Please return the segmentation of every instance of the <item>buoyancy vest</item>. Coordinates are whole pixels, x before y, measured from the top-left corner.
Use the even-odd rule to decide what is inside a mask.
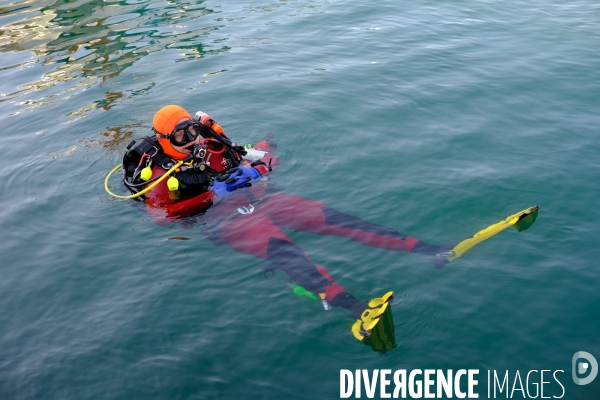
[[[123,174],[123,181],[125,185],[133,194],[140,190],[155,177],[147,181],[141,180],[141,172],[145,167],[149,167],[154,171],[157,167],[164,171],[166,171],[175,165],[176,161],[164,153],[155,136],[149,136],[131,142],[128,146],[122,162]],[[215,171],[211,175],[211,169],[202,170],[188,166],[185,166],[172,174],[179,182],[179,191],[183,194],[190,191],[198,193],[208,190],[211,179]]]

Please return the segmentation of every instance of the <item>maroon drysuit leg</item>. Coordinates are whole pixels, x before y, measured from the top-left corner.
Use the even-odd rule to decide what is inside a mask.
[[[330,276],[326,269],[313,263],[307,256],[281,229],[291,229],[295,231],[346,237],[366,245],[396,251],[411,251],[417,243],[417,239],[401,234],[395,230],[381,225],[373,224],[352,216],[337,211],[322,203],[283,193],[277,193],[262,202],[251,214],[241,215],[223,222],[219,228],[219,240],[238,251],[256,256],[271,262],[273,269],[278,268],[282,270],[289,276],[291,281],[316,294],[325,293],[327,301],[333,305],[350,309],[355,315],[365,309],[366,305],[349,294]]]
[[[404,235],[391,228],[371,223],[335,210],[322,203],[305,199],[298,196],[283,193],[279,193],[266,200],[262,207],[277,226],[301,232],[309,232],[324,235],[332,235],[345,237],[368,246],[398,251],[409,251],[413,249],[418,240],[409,236]]]
[[[293,282],[316,294],[324,293],[328,301],[335,305],[334,299],[345,290],[332,278],[324,267],[314,264],[302,250],[302,249],[292,242],[290,238],[281,231],[264,211],[266,209],[262,208],[252,214],[242,215],[224,222],[219,229],[220,233],[219,239],[235,250],[262,258],[271,262],[273,269],[278,268],[285,272]]]

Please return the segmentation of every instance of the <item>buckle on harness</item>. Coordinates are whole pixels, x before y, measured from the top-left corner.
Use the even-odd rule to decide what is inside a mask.
[[[157,147],[156,146],[152,146],[150,149],[150,150],[154,149],[155,150],[154,154],[150,154],[148,153],[151,159],[152,158],[159,152],[157,151],[159,151]]]

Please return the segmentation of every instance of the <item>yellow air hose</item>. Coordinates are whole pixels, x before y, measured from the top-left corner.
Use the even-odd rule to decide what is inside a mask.
[[[141,191],[132,195],[126,196],[118,195],[111,192],[108,186],[108,182],[113,173],[117,171],[121,166],[121,164],[118,165],[110,171],[106,178],[104,183],[104,187],[107,193],[116,198],[125,199],[130,199],[138,197],[150,191],[151,190],[167,177],[174,171],[181,166],[185,161],[181,160],[170,169],[161,176],[158,180],[154,182],[149,186]]]

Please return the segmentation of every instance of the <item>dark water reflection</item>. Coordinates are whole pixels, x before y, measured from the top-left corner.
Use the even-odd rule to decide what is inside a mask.
[[[10,92],[1,94],[0,102],[14,99],[53,87],[60,82],[73,82],[66,91],[89,87],[117,76],[134,63],[147,55],[167,48],[181,50],[176,61],[185,61],[199,58],[207,53],[201,41],[209,33],[220,28],[207,20],[198,23],[199,18],[215,12],[203,6],[202,2],[186,1],[153,2],[149,1],[126,1],[110,2],[95,0],[87,2],[60,1],[54,2],[23,2],[0,9],[5,14],[0,14],[3,19],[11,17],[13,20],[0,28],[0,53],[27,53],[21,56],[6,57],[0,68],[0,73],[15,68],[23,68],[37,64],[48,67],[40,78],[10,88]],[[49,94],[38,99],[19,102],[28,109],[56,103],[56,97],[63,100],[69,97],[63,94]],[[91,107],[109,109],[117,98],[124,94],[107,94],[105,100],[96,101]],[[210,52],[219,52],[227,50],[225,45]],[[153,83],[140,91],[150,90]]]
[[[562,369],[567,399],[597,399],[597,386],[576,387],[568,373],[575,350],[600,354],[598,343],[598,208],[598,109],[597,2],[515,1],[500,5],[477,2],[361,2],[314,0],[243,0],[239,2],[5,0],[0,8],[0,139],[3,148],[0,220],[5,235],[0,251],[0,399],[337,398],[340,369],[471,368],[506,370]],[[269,131],[276,134],[281,165],[272,177],[282,191],[325,203],[341,211],[436,244],[460,240],[526,206],[540,204],[543,213],[527,232],[506,231],[439,271],[424,257],[369,248],[342,238],[291,232],[292,239],[314,260],[325,266],[350,292],[365,300],[394,289],[393,321],[364,344],[352,337],[352,318],[341,310],[323,311],[321,305],[297,297],[275,279],[262,279],[265,262],[214,244],[200,234],[201,227],[194,223],[157,227],[134,203],[110,198],[103,190],[104,177],[120,160],[127,143],[149,133],[153,113],[169,101],[209,113],[240,143],[254,143]]]

